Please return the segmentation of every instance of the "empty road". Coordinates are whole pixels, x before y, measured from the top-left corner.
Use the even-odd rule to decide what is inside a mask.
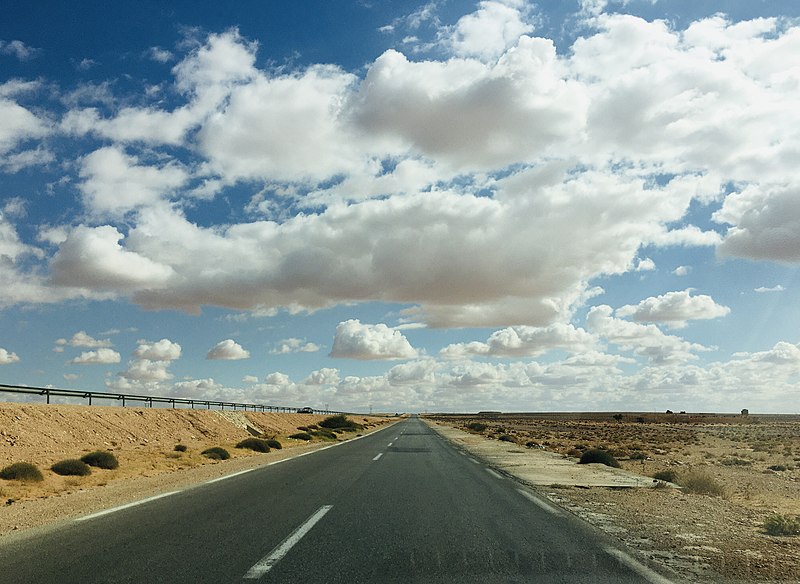
[[[75,520],[41,533],[0,541],[0,583],[246,583],[489,583],[493,582],[578,583],[667,583],[665,579],[644,567],[603,536],[448,443],[419,419],[411,418],[360,439],[157,498],[141,504]]]

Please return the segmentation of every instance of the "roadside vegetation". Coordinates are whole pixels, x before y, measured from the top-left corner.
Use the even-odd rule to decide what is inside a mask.
[[[82,456],[80,460],[90,466],[98,467],[99,468],[112,470],[118,468],[119,464],[117,459],[114,454],[108,451],[102,451],[98,450]]]
[[[176,444],[174,448],[174,451],[177,452],[186,452],[188,448],[187,447],[186,445],[182,444]]]
[[[226,460],[230,458],[229,452],[225,449],[221,447],[212,447],[202,451],[201,455],[213,460]]]
[[[714,496],[725,496],[725,490],[723,486],[709,474],[703,471],[697,470],[693,470],[679,477],[679,485],[683,487],[686,492],[697,494],[702,494]]]
[[[662,470],[664,471],[659,471],[653,474],[653,478],[658,481],[664,482],[673,483],[677,484],[677,473],[673,470]]]
[[[267,453],[270,451],[270,447],[266,440],[258,438],[248,438],[243,440],[236,444],[236,448],[243,449],[248,449],[257,452],[263,453]]]
[[[579,460],[579,464],[599,463],[610,467],[619,468],[621,465],[611,453],[607,451],[599,449],[591,449],[582,453]]]
[[[0,479],[9,480],[15,480],[23,482],[41,482],[43,479],[43,475],[36,465],[26,462],[17,462],[19,463],[14,463],[0,470]]]
[[[800,517],[791,517],[787,515],[773,514],[765,520],[763,527],[767,534],[773,536],[796,536],[800,535]]]
[[[310,441],[314,438],[307,432],[299,432],[288,436],[289,438],[299,440]]]
[[[364,427],[346,417],[343,413],[326,418],[318,424],[322,428],[326,428],[330,430],[357,431],[362,429]]]
[[[51,470],[55,473],[62,476],[87,476],[91,474],[91,469],[89,465],[82,461],[77,459],[66,459],[55,463],[51,466]]]
[[[487,429],[487,425],[483,423],[477,422],[471,422],[466,424],[465,428],[471,431],[480,433],[483,432]]]

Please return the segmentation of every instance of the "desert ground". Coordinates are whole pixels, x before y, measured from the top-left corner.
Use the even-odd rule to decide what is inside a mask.
[[[69,516],[92,512],[99,506],[107,506],[150,495],[171,486],[190,484],[323,446],[335,440],[344,440],[375,429],[390,419],[378,416],[349,416],[364,429],[352,432],[338,432],[335,437],[317,436],[311,441],[289,438],[303,428],[315,429],[326,415],[232,411],[40,404],[0,402],[0,469],[17,462],[33,463],[41,470],[44,480],[37,482],[0,479],[0,534],[37,526]],[[78,458],[96,450],[111,451],[119,461],[119,467],[113,470],[94,468],[89,476],[61,476],[48,469],[59,460]],[[265,454],[235,447],[242,440],[256,435],[278,440],[283,447]],[[231,459],[223,461],[213,460],[201,455],[202,450],[215,446],[222,447],[230,453]],[[183,453],[174,449],[179,443],[187,447]]]
[[[600,414],[518,414],[432,415],[427,418],[514,450],[549,451],[577,463],[583,451],[602,448],[615,456],[622,469],[649,477],[664,471],[672,471],[677,489],[655,480],[647,488],[583,487],[555,484],[537,487],[549,499],[609,533],[689,581],[715,581],[719,576],[730,582],[800,582],[800,537],[768,535],[764,523],[774,513],[794,519],[800,514],[800,416],[685,414]],[[466,429],[470,423],[480,431]]]

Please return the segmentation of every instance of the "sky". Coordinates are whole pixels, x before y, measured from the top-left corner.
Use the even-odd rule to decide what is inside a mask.
[[[5,2],[0,28],[0,383],[313,407],[347,411],[692,411],[797,413],[800,407],[800,5],[793,0],[639,0],[327,1]]]

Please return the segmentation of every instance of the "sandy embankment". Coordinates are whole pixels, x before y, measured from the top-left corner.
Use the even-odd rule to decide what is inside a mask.
[[[326,416],[309,414],[289,414],[229,411],[12,403],[0,403],[0,468],[12,463],[24,461],[36,464],[46,479],[41,483],[31,483],[0,480],[0,534],[26,529],[184,487],[226,474],[253,467],[325,446],[331,442],[316,440],[312,443],[286,438],[300,427],[319,423]],[[119,460],[119,468],[114,470],[95,469],[88,477],[62,477],[48,470],[54,462],[68,458],[76,458],[95,450],[111,450]],[[278,439],[285,448],[265,454],[235,448],[235,444],[255,432]],[[222,446],[230,452],[232,459],[225,461],[212,461],[200,455],[201,451],[211,446]],[[365,426],[364,433],[376,430],[390,419],[358,415],[351,418]],[[187,446],[187,452],[174,452],[174,446],[179,443]],[[340,440],[354,437],[355,433],[341,433]]]

